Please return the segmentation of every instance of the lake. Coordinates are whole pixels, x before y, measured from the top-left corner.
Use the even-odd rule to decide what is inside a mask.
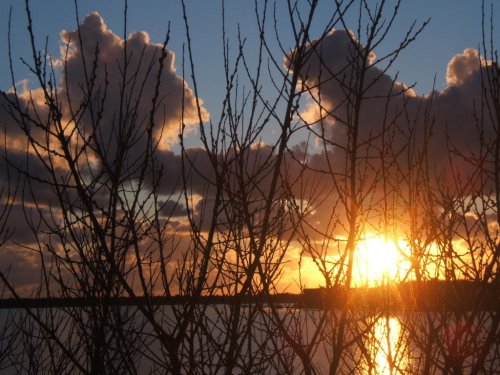
[[[493,312],[483,311],[474,313],[453,311],[429,312],[401,311],[384,312],[350,311],[343,316],[342,311],[300,308],[290,305],[282,305],[276,310],[267,306],[245,305],[239,310],[230,305],[195,306],[191,311],[187,306],[158,306],[155,313],[156,328],[135,306],[110,307],[104,323],[97,314],[98,309],[72,307],[52,309],[32,309],[32,316],[19,309],[0,309],[0,374],[35,373],[79,373],[77,364],[90,371],[90,358],[96,358],[95,350],[100,348],[106,373],[164,373],[171,363],[168,353],[168,340],[159,340],[158,327],[171,334],[184,336],[178,347],[178,355],[184,372],[223,374],[230,368],[232,373],[303,374],[309,365],[312,374],[328,374],[332,363],[338,361],[336,374],[421,374],[427,369],[431,375],[449,372],[469,373],[473,364],[477,362],[491,326]],[[500,343],[497,337],[490,347],[484,363],[485,373],[493,373],[500,368]],[[96,344],[96,332],[103,332],[103,345]],[[74,358],[75,362],[68,359],[65,350]],[[342,340],[338,339],[343,326]]]

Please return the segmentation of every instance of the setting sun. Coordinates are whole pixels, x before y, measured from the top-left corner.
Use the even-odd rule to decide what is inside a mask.
[[[404,255],[407,251],[407,245],[405,241],[401,240],[396,241],[378,236],[369,236],[360,242],[356,248],[354,260],[354,283],[357,286],[374,286],[389,282],[396,281],[403,277],[409,269],[410,264]]]

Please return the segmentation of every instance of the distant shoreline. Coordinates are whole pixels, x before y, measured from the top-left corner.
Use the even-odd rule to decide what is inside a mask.
[[[99,298],[95,297],[51,298],[10,298],[0,299],[0,309],[19,309],[89,307],[102,305],[113,306],[136,306],[141,305],[164,306],[196,304],[201,305],[234,304],[292,305],[298,308],[336,309],[344,307],[345,303],[349,303],[350,308],[357,310],[386,309],[391,310],[444,311],[465,310],[495,310],[499,308],[500,302],[500,291],[499,286],[489,283],[470,281],[448,281],[433,280],[418,283],[413,281],[400,284],[367,288],[353,288],[347,293],[342,287],[305,289],[302,294],[292,294],[288,293],[269,295],[239,296],[229,296],[225,295],[192,297],[193,296],[161,296],[115,297]]]
[[[156,306],[182,305],[195,304],[203,305],[222,304],[235,304],[239,303],[244,304],[297,304],[301,302],[302,294],[278,294],[267,296],[202,296],[198,297],[182,296],[116,297],[101,298],[85,297],[63,298],[14,298],[0,299],[0,309],[39,308],[89,307],[104,304],[111,306],[134,306],[150,304]]]

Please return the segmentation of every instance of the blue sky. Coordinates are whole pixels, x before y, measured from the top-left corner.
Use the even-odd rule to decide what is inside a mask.
[[[416,1],[404,1],[393,31],[381,47],[377,55],[397,46],[402,35],[414,20],[422,22],[430,17],[432,21],[417,40],[401,55],[390,73],[399,72],[399,79],[406,84],[417,83],[416,93],[427,94],[431,89],[436,75],[436,89],[442,89],[445,84],[446,65],[453,56],[469,47],[477,47],[481,40],[481,10],[480,1],[470,0],[420,0]],[[187,4],[197,71],[201,94],[210,112],[215,111],[220,102],[217,87],[223,86],[221,44],[221,1],[191,1],[187,0]],[[130,0],[127,32],[145,30],[154,42],[162,42],[169,21],[171,22],[172,34],[169,48],[177,54],[177,67],[180,72],[180,56],[185,40],[180,1],[150,0],[146,1]],[[1,0],[0,5],[0,51],[0,88],[4,90],[11,86],[8,70],[7,47],[7,27],[9,9],[12,5],[12,42],[16,81],[29,77],[26,70],[19,62],[20,57],[29,57],[28,41],[24,2],[17,0]],[[31,1],[34,24],[39,46],[43,45],[45,36],[49,36],[49,50],[57,56],[59,45],[59,32],[64,29],[74,30],[76,26],[73,1],[64,0]],[[256,46],[256,34],[253,1],[234,0],[226,2],[226,14],[228,34],[232,41],[236,42],[238,22],[244,35],[248,38],[248,52]],[[109,27],[118,35],[123,35],[123,0],[100,1],[87,0],[79,2],[80,19],[93,11],[99,12]],[[315,23],[321,26],[330,14],[330,5],[324,4]],[[286,18],[279,20],[282,39],[291,45]]]

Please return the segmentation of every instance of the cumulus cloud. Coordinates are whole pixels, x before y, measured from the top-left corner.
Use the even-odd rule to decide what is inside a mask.
[[[439,205],[438,201],[475,193],[475,189],[492,187],[493,163],[484,162],[480,167],[477,162],[480,148],[486,161],[493,156],[488,154],[498,134],[490,118],[481,114],[481,103],[492,98],[484,95],[484,81],[489,69],[494,69],[491,61],[484,60],[476,49],[467,49],[453,57],[446,68],[448,84],[444,89],[419,96],[404,83],[389,75],[376,64],[375,54],[369,53],[364,62],[365,49],[350,30],[332,30],[324,39],[311,42],[306,50],[307,58],[299,72],[303,87],[308,94],[307,103],[300,113],[312,131],[323,138],[322,151],[313,155],[302,156],[311,170],[307,172],[305,182],[312,184],[313,176],[322,175],[324,198],[315,197],[319,205],[307,219],[310,238],[321,238],[327,234],[332,238],[346,233],[342,223],[346,216],[344,197],[350,174],[349,159],[352,146],[355,102],[357,93],[362,93],[359,116],[356,182],[359,196],[365,201],[360,207],[365,232],[379,233],[383,228],[381,212],[383,199],[391,196],[389,218],[403,227],[407,212],[405,208],[411,174],[427,173],[429,178],[422,181],[438,191],[434,204]],[[298,69],[291,62],[292,51],[285,58],[285,68]],[[312,199],[317,192],[311,190],[311,194],[303,190],[300,196],[305,200]],[[365,68],[363,85],[359,85],[360,71]],[[382,167],[385,171],[386,185],[382,183]],[[418,219],[426,220],[425,215]]]
[[[47,213],[48,207],[57,212],[59,193],[50,182],[54,179],[68,183],[63,200],[69,204],[78,205],[80,201],[72,184],[70,165],[63,160],[58,132],[51,133],[59,122],[70,142],[71,151],[78,160],[77,167],[83,180],[104,179],[99,169],[105,161],[112,166],[119,157],[119,149],[125,153],[126,166],[122,169],[133,179],[146,150],[149,128],[158,144],[156,157],[162,164],[164,175],[162,190],[167,196],[180,188],[179,182],[182,159],[169,150],[177,141],[182,119],[187,135],[199,119],[198,109],[204,122],[210,117],[201,100],[197,101],[193,92],[181,76],[176,73],[174,52],[152,42],[146,32],[133,32],[124,40],[111,31],[97,12],[86,17],[76,30],[62,31],[61,36],[61,55],[54,63],[54,75],[47,76],[49,95],[41,88],[31,89],[22,84],[0,94],[0,142],[7,147],[0,157],[0,183],[4,188],[9,184],[14,187],[19,182],[18,198],[11,214],[10,225],[15,231],[12,239],[17,245],[8,245],[13,264],[20,265],[25,257],[15,255],[19,245],[31,245],[34,241],[35,232],[48,230],[44,227],[30,226],[29,220],[40,221],[38,217],[29,219],[24,215],[36,213],[35,203],[49,222],[53,219]],[[109,192],[101,188],[99,180],[89,193],[99,215],[108,205]],[[168,201],[163,205],[163,214],[185,215],[185,209]],[[52,102],[61,112],[62,118],[56,120],[53,116],[58,112],[49,110]],[[85,148],[84,154],[76,155]],[[99,151],[101,159],[95,157]],[[55,218],[54,226],[59,224]]]
[[[461,53],[454,56],[450,61],[447,67],[446,76],[447,84],[451,86],[452,85],[459,86],[463,84],[466,79],[470,77],[476,72],[477,72],[480,66],[480,58],[479,54],[477,50],[472,48],[468,48]]]
[[[451,59],[447,69],[447,88],[422,97],[374,65],[375,55],[371,52],[364,62],[360,56],[363,49],[351,31],[333,30],[323,40],[310,42],[307,62],[300,71],[303,86],[309,89],[311,104],[301,115],[309,121],[312,130],[325,135],[328,145],[323,152],[309,154],[305,145],[296,145],[285,157],[277,196],[285,199],[285,190],[289,188],[300,205],[313,205],[307,217],[309,227],[301,228],[312,238],[341,235],[344,228],[339,220],[347,214],[338,202],[343,198],[339,183],[330,176],[347,176],[348,143],[353,139],[350,127],[358,68],[367,66],[359,122],[359,157],[363,162],[359,177],[367,178],[366,188],[372,189],[378,183],[382,149],[392,157],[400,155],[399,165],[392,165],[396,186],[405,175],[400,169],[411,168],[401,153],[408,150],[410,137],[414,137],[418,147],[428,147],[431,169],[439,174],[454,168],[466,174],[474,173],[464,160],[450,155],[446,144],[450,141],[457,150],[477,149],[479,139],[474,114],[474,102],[481,101],[481,67],[489,67],[476,50],[468,49]],[[179,218],[187,213],[182,198],[178,204],[176,193],[181,192],[184,176],[189,194],[196,197],[191,208],[194,219],[202,229],[208,228],[215,203],[216,175],[223,176],[223,203],[219,211],[220,229],[236,224],[231,221],[238,214],[230,211],[245,203],[257,227],[261,224],[259,213],[270,187],[275,155],[272,146],[259,144],[245,150],[229,149],[223,154],[210,155],[202,148],[188,148],[183,155],[176,154],[170,146],[176,141],[181,113],[188,124],[197,122],[197,106],[193,93],[175,70],[175,54],[168,50],[163,69],[158,75],[158,60],[161,56],[162,47],[151,42],[145,32],[132,33],[125,41],[111,31],[96,12],[86,17],[78,30],[62,32],[62,78],[57,90],[63,114],[68,121],[79,121],[83,131],[95,131],[112,159],[118,145],[127,135],[126,131],[132,130],[135,141],[129,147],[132,158],[140,157],[145,148],[145,132],[149,124],[158,76],[160,82],[157,106],[154,112],[154,131],[161,147],[154,156],[162,167],[161,194],[175,198],[163,202],[161,215]],[[0,100],[0,123],[6,129],[11,165],[29,166],[30,174],[41,187],[36,189],[42,202],[49,203],[52,190],[43,188],[44,168],[38,159],[31,162],[22,144],[23,132],[13,123],[8,101],[15,101],[14,93],[6,93]],[[21,106],[40,119],[47,117],[43,94],[35,90],[18,95]],[[491,124],[485,123],[484,139],[492,136]],[[278,223],[284,215],[276,203],[275,219]],[[425,135],[432,126],[432,139],[426,144]],[[285,57],[285,64],[292,69],[290,58],[291,54]],[[209,114],[201,107],[202,117],[207,120]],[[5,181],[7,175],[0,170],[0,178]],[[329,216],[335,210],[336,218]],[[129,63],[124,64],[124,55]]]
[[[132,32],[125,41],[110,30],[97,12],[87,16],[77,30],[61,32],[61,55],[57,62],[55,80],[60,82],[53,93],[57,105],[63,114],[62,125],[81,144],[74,149],[81,147],[82,139],[89,139],[91,147],[87,147],[88,162],[93,163],[92,154],[97,148],[92,145],[93,140],[100,145],[101,157],[113,164],[120,146],[127,151],[129,165],[140,159],[147,147],[147,130],[153,120],[152,128],[155,139],[159,142],[158,158],[165,162],[163,166],[166,171],[172,171],[179,177],[180,159],[167,149],[177,141],[182,116],[188,134],[190,126],[198,122],[198,106],[195,96],[184,80],[176,73],[174,52],[163,48],[161,44],[152,43],[146,32]],[[22,170],[39,182],[48,177],[48,172],[40,160],[48,157],[51,151],[60,151],[57,136],[48,136],[52,120],[46,95],[41,88],[31,90],[3,92],[0,98],[0,109],[1,143],[7,145],[7,158],[11,167]],[[52,153],[52,163],[61,170],[56,173],[62,174],[69,166]],[[208,120],[208,114],[200,98],[199,105],[203,120]],[[2,168],[0,179],[6,184],[6,168]],[[35,145],[28,148],[27,130]],[[172,188],[171,179],[178,179],[167,173],[169,181],[165,184]],[[41,195],[50,195],[50,186],[46,193]],[[161,58],[163,66],[160,71]]]
[[[330,149],[336,164],[343,168],[345,164],[341,157],[346,157],[344,151],[352,138],[353,110],[357,93],[362,92],[363,98],[359,115],[358,143],[360,147],[359,154],[375,160],[383,149],[382,132],[389,141],[393,153],[408,146],[408,140],[411,135],[423,146],[426,131],[432,131],[433,135],[428,146],[429,158],[437,173],[445,173],[448,168],[463,169],[465,175],[473,172],[458,158],[453,158],[451,166],[447,144],[464,152],[478,147],[479,138],[474,105],[482,101],[481,80],[481,68],[489,69],[489,64],[481,60],[477,50],[468,49],[452,58],[447,68],[447,86],[442,92],[435,92],[423,96],[417,95],[403,83],[391,77],[375,65],[371,65],[375,58],[371,53],[363,63],[363,47],[349,30],[332,30],[323,40],[310,42],[307,61],[301,69],[300,73],[304,86],[309,89],[312,102],[302,115],[310,124],[312,130],[321,129],[330,145],[334,145]],[[482,124],[486,139],[493,135],[492,125],[486,121]],[[357,86],[360,69],[366,66],[363,84],[361,88]],[[430,112],[425,114],[426,108],[430,108]],[[287,58],[285,64],[290,64]]]
[[[94,108],[98,106],[102,119],[96,124],[97,110],[88,107],[85,120],[104,128],[103,133],[104,139],[109,141],[118,135],[121,127],[128,127],[132,121],[137,131],[149,125],[150,115],[154,113],[155,128],[156,137],[160,139],[160,146],[164,149],[176,142],[180,127],[181,114],[187,126],[198,122],[197,104],[193,92],[182,78],[176,74],[174,51],[167,50],[160,73],[159,66],[162,56],[162,45],[152,43],[147,32],[135,32],[130,34],[127,40],[123,40],[111,31],[98,13],[90,13],[76,31],[63,31],[61,34],[65,73],[61,85],[62,97],[67,98],[68,103],[74,103],[65,107],[68,116],[76,112],[78,107],[89,99],[93,101]],[[206,120],[208,115],[200,98],[202,118]],[[156,107],[153,109],[153,100],[157,94]]]

